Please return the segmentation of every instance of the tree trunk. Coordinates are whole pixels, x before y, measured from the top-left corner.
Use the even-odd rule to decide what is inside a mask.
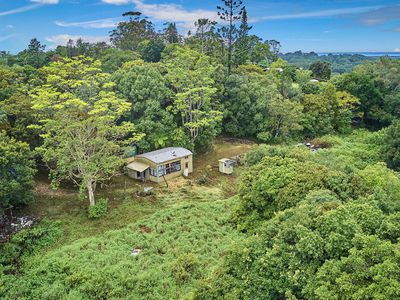
[[[93,185],[93,182],[90,178],[87,182],[87,189],[89,198],[90,206],[91,206],[95,205],[95,201]]]

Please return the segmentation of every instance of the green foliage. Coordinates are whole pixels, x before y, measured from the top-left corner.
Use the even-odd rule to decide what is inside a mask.
[[[60,222],[56,222],[47,220],[41,220],[31,228],[23,230],[13,235],[10,241],[0,245],[0,270],[2,275],[18,271],[18,270],[22,265],[23,261],[28,259],[32,255],[36,253],[40,250],[53,244],[61,237],[63,233]],[[0,296],[2,290],[1,283],[0,285]]]
[[[163,41],[159,38],[156,39],[146,40],[145,40],[140,43],[138,47],[138,50],[141,55],[142,59],[147,62],[159,62],[161,59],[161,55],[165,47],[165,45]]]
[[[102,62],[102,66],[101,67],[103,71],[108,73],[112,73],[116,71],[123,66],[124,63],[135,60],[139,58],[139,56],[137,53],[130,51],[123,51],[118,49],[112,48],[108,48],[100,52],[100,54],[94,57]]]
[[[88,217],[91,219],[95,219],[103,217],[107,212],[108,208],[108,199],[104,198],[100,198],[95,204],[88,207]]]
[[[354,299],[367,298],[374,294],[377,298],[395,298],[399,296],[397,288],[399,278],[398,247],[382,237],[376,235],[381,229],[385,215],[373,204],[356,202],[342,203],[329,193],[319,191],[309,195],[297,207],[281,212],[257,228],[256,234],[249,235],[245,241],[232,248],[228,257],[221,269],[198,290],[200,299],[218,299],[222,297],[238,299],[271,299],[284,298],[307,299]]]
[[[246,220],[247,215],[251,216],[251,223],[258,219],[270,219],[277,211],[281,211],[295,206],[311,191],[323,189],[331,191],[339,199],[343,200],[352,198],[354,186],[351,186],[351,178],[347,175],[339,171],[331,170],[325,166],[310,162],[300,161],[294,158],[274,156],[266,156],[257,164],[252,167],[242,176],[242,180],[240,188],[240,194],[241,200],[239,209],[237,213],[237,223],[243,223],[240,227],[245,228],[250,225]]]
[[[203,173],[196,181],[196,183],[200,185],[204,185],[210,182],[210,181],[212,174],[212,166],[208,164],[203,172]]]
[[[176,282],[181,284],[189,281],[189,280],[200,276],[199,267],[200,265],[198,259],[196,255],[192,253],[186,253],[178,256],[175,263],[172,267],[171,273],[172,273],[173,278],[175,278]]]
[[[128,12],[123,14],[124,17],[128,17],[128,21],[123,21],[118,24],[117,28],[113,30],[110,34],[110,39],[113,45],[114,45],[120,49],[125,50],[137,51],[142,41],[153,39],[156,35],[153,24],[145,18],[142,18],[140,12]]]
[[[385,66],[384,68],[384,60],[376,63],[364,66],[361,66],[351,73],[342,75],[333,79],[333,81],[339,90],[348,92],[354,96],[360,99],[360,109],[362,113],[362,118],[366,125],[374,128],[378,128],[390,124],[393,118],[392,112],[395,108],[397,104],[390,102],[390,105],[386,105],[385,99],[392,99],[393,95],[395,97],[396,93],[390,81],[385,82],[381,74],[374,74],[374,69],[378,69],[383,73],[383,69],[390,74],[394,74],[397,70],[394,68],[390,69]],[[394,61],[393,64],[400,64],[400,62]]]
[[[338,103],[337,99],[335,95],[336,91],[333,85],[327,85],[320,94],[308,94],[304,96],[303,102],[305,117],[305,121],[304,125],[305,129],[305,135],[308,137],[315,137],[319,135],[329,134],[334,132],[335,120],[335,110],[337,110]]]
[[[227,52],[226,61],[226,65],[228,69],[228,73],[230,74],[234,63],[233,59],[234,51],[240,37],[245,38],[246,38],[249,30],[247,23],[247,14],[245,11],[245,7],[242,0],[221,0],[222,4],[219,6],[217,6],[218,15],[224,24],[219,29],[219,33],[226,44]],[[240,30],[237,28],[237,24],[241,19],[243,27],[243,20],[248,28],[240,28],[245,30]],[[243,19],[243,14],[245,15],[245,19]]]
[[[335,54],[323,55],[321,56],[314,52],[306,53],[299,51],[292,53],[286,53],[280,56],[291,64],[295,65],[300,68],[309,69],[312,64],[318,61],[326,62],[332,65],[332,71],[339,74],[351,72],[356,66],[369,61],[374,61],[378,59],[374,57],[369,57],[357,54]]]
[[[218,22],[207,19],[198,19],[194,25],[196,29],[193,35],[188,36],[185,40],[185,44],[192,49],[197,51],[201,53],[217,59],[221,59],[221,54],[223,51],[223,44],[220,36],[217,32],[216,26]]]
[[[348,299],[360,299],[364,298],[385,299],[396,298],[400,297],[399,288],[400,288],[398,275],[399,271],[399,262],[400,254],[397,246],[387,241],[383,241],[374,236],[360,236],[353,239],[353,246],[350,250],[348,256],[339,260],[328,261],[319,269],[316,275],[315,283],[310,289],[315,288],[315,296],[319,298],[330,299],[337,299],[337,297]]]
[[[140,135],[135,134],[134,124],[127,122],[117,123],[121,116],[131,108],[129,103],[117,97],[113,89],[115,84],[109,81],[111,75],[101,72],[101,63],[88,58],[79,57],[52,63],[41,70],[43,83],[32,91],[33,103],[33,108],[40,116],[41,126],[34,126],[41,130],[44,143],[38,150],[42,155],[44,160],[50,167],[53,184],[57,185],[62,180],[71,180],[80,187],[81,192],[87,191],[91,205],[95,204],[94,193],[96,183],[110,179],[118,170],[123,163],[123,146],[128,145],[141,138]]]
[[[0,65],[0,102],[8,98],[15,92],[16,88],[15,82],[18,77],[17,73],[14,69],[7,66],[4,66]]]
[[[160,147],[175,146],[178,142],[180,145],[187,146],[184,141],[177,142],[178,135],[173,135],[172,132],[177,129],[173,114],[165,110],[171,93],[166,85],[166,81],[156,66],[142,61],[133,61],[135,62],[125,64],[123,68],[113,74],[112,80],[116,83],[116,87],[121,96],[126,99],[132,104],[129,114],[125,118],[127,121],[134,122],[138,131],[146,135],[138,144],[141,151],[149,151],[159,149]]]
[[[126,12],[125,18],[111,34],[112,46],[102,43],[91,44],[80,39],[46,52],[40,42],[33,38],[27,49],[15,56],[0,53],[0,126],[5,132],[0,133],[0,210],[10,205],[24,204],[32,199],[34,167],[28,144],[36,149],[51,171],[54,186],[65,180],[75,182],[82,192],[87,191],[91,205],[86,216],[81,204],[79,214],[64,214],[68,230],[62,244],[80,237],[88,237],[57,249],[50,247],[62,234],[58,225],[46,222],[17,234],[1,248],[0,297],[6,299],[292,299],[399,299],[400,175],[387,167],[399,170],[400,61],[389,59],[375,60],[356,55],[285,54],[279,59],[280,43],[273,40],[265,41],[250,33],[247,12],[242,1],[224,0],[218,9],[223,25],[205,18],[196,21],[195,30],[185,38],[179,35],[175,23],[168,23],[164,32],[156,32],[152,23],[137,12]],[[222,195],[221,190],[200,195],[205,187],[188,186],[176,192],[163,190],[156,191],[146,203],[128,201],[126,182],[124,192],[112,188],[105,196],[113,201],[122,196],[122,207],[130,207],[134,212],[109,211],[107,218],[99,218],[107,212],[108,202],[104,197],[95,203],[94,194],[98,183],[111,180],[124,162],[123,154],[127,145],[143,152],[169,146],[182,146],[199,152],[206,151],[221,131],[231,136],[269,142],[290,142],[312,139],[313,151],[302,145],[261,145],[246,156],[246,164],[239,188],[229,180],[219,183],[231,194],[240,193],[229,201],[217,201]],[[194,181],[201,185],[214,183],[211,165]],[[380,132],[352,131],[354,125],[377,129],[391,125]],[[122,229],[105,233],[107,229],[124,227],[129,220],[140,220]],[[70,208],[75,195],[58,205]],[[145,219],[139,219],[161,208],[170,207]],[[350,70],[364,59],[374,61]],[[331,78],[331,65],[334,73],[352,72]]]
[[[267,124],[268,120],[268,106],[275,98],[279,98],[279,94],[276,86],[270,78],[260,73],[256,70],[246,70],[243,65],[239,70],[240,73],[230,75],[225,84],[226,93],[224,99],[224,131],[230,135],[238,137],[256,137],[260,134],[268,131],[269,124]]]
[[[371,132],[364,130],[358,130],[345,137],[331,136],[326,136],[321,139],[327,143],[333,145],[333,147],[328,149],[321,149],[315,154],[311,156],[311,160],[322,164],[330,168],[342,171],[348,173],[348,172],[360,170],[365,168],[369,165],[375,164],[381,161],[381,155],[384,137],[383,132]]]
[[[0,132],[0,216],[2,213],[3,209],[8,207],[10,205],[15,206],[29,203],[33,198],[32,192],[33,188],[33,177],[36,172],[33,158],[28,145],[25,143],[17,141],[13,138],[9,138],[4,132]]]
[[[37,68],[43,67],[45,65],[49,62],[51,56],[51,52],[45,52],[45,50],[46,46],[41,44],[41,42],[35,38],[33,38],[30,42],[27,48],[19,53],[18,54],[16,58],[17,61],[19,65],[28,65]]]
[[[209,57],[188,48],[175,45],[170,45],[166,50],[163,59],[167,72],[166,77],[169,84],[175,93],[173,104],[171,110],[176,113],[181,119],[181,124],[187,131],[193,143],[200,143],[196,140],[201,140],[200,145],[208,144],[210,146],[218,131],[218,125],[222,119],[222,112],[218,111],[215,103],[214,96],[216,92],[214,76],[220,66],[213,63]],[[208,132],[210,135],[201,136]]]
[[[397,121],[389,127],[385,133],[385,137],[383,151],[383,155],[386,161],[391,168],[398,170],[400,170],[400,121]]]
[[[289,140],[300,135],[300,134],[303,129],[303,125],[302,125],[304,118],[303,109],[304,109],[303,105],[295,101],[287,99],[283,99],[279,97],[276,97],[269,102],[267,107],[268,113],[267,137],[271,137],[269,139],[264,138],[260,135],[265,135],[267,133],[264,132],[258,134],[257,137],[262,141],[275,140],[273,141],[285,140]]]
[[[318,140],[319,145],[329,145],[327,149],[320,149],[314,154],[304,147],[278,146],[261,146],[246,156],[246,163],[251,166],[243,176],[240,188],[240,202],[233,219],[238,228],[247,232],[245,241],[236,244],[231,248],[222,265],[206,280],[202,282],[196,292],[196,298],[201,299],[334,299],[399,298],[398,286],[400,270],[398,246],[399,241],[400,179],[397,174],[378,161],[384,132],[372,133],[360,130],[347,137],[326,136]]]
[[[99,236],[82,239],[62,248],[49,251],[39,256],[31,257],[28,264],[23,266],[20,275],[9,275],[2,278],[0,294],[3,299],[27,298],[31,299],[78,298],[104,299],[132,297],[134,299],[179,299],[191,297],[198,281],[209,276],[216,265],[232,242],[239,239],[239,235],[233,231],[227,223],[232,200],[181,205],[159,212],[148,218],[135,222],[124,229],[111,231]],[[143,250],[136,256],[131,255],[133,249]]]
[[[24,93],[20,92],[16,92],[10,97],[6,100],[1,103],[0,107],[6,115],[5,129],[8,135],[16,139],[27,143],[33,148],[40,145],[41,140],[39,136],[38,131],[29,127],[29,126],[33,124],[37,124],[38,121],[34,111],[32,108],[32,97]]]
[[[321,87],[320,91],[316,94],[306,94],[302,102],[304,109],[304,133],[306,137],[313,137],[336,132],[343,133],[347,133],[351,132],[351,124],[356,115],[356,110],[358,106],[359,102],[357,98],[346,92],[338,92],[333,84],[329,83]]]
[[[331,78],[331,72],[332,74],[331,68],[331,64],[327,62],[319,61],[317,61],[311,64],[309,69],[312,71],[312,74],[315,79],[327,81]]]
[[[360,183],[363,191],[373,195],[373,199],[377,202],[380,208],[386,213],[393,213],[400,210],[400,179],[398,175],[394,172],[386,167],[382,162],[377,164],[368,166],[364,169],[358,172],[357,174],[360,178]]]

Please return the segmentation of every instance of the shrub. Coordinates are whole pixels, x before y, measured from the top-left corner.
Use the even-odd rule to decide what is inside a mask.
[[[108,207],[108,199],[104,198],[99,199],[96,204],[89,207],[88,210],[88,216],[90,219],[94,219],[99,218],[103,216],[107,213]]]
[[[47,220],[43,220],[30,229],[25,229],[13,235],[10,241],[0,246],[0,266],[2,267],[3,271],[8,273],[18,269],[23,257],[30,255],[40,249],[50,245],[62,236],[62,230],[60,222],[52,222]]]
[[[195,274],[198,269],[199,265],[199,263],[198,259],[196,255],[192,253],[186,253],[179,256],[172,267],[172,274],[175,280],[179,283],[183,283],[189,281]]]
[[[362,203],[351,201],[342,204],[330,193],[322,190],[308,195],[300,205],[278,213],[271,219],[262,223],[258,228],[243,241],[236,243],[226,257],[225,262],[212,277],[201,285],[197,295],[197,299],[347,299],[399,299],[400,252],[397,244],[390,243],[399,236],[398,223],[398,215],[389,218],[377,207],[372,203]],[[380,238],[375,233],[382,233]]]
[[[235,222],[247,229],[254,228],[255,220],[269,219],[277,212],[296,206],[306,195],[312,191],[323,189],[329,190],[340,200],[346,200],[350,198],[354,198],[354,194],[352,183],[351,176],[339,171],[333,170],[317,163],[306,161],[300,161],[293,158],[271,157],[267,156],[258,164],[252,167],[243,175],[242,182],[240,186],[240,205],[235,218]]]
[[[207,165],[203,173],[196,181],[197,184],[202,185],[208,184],[210,182],[212,174],[212,166],[208,165]]]

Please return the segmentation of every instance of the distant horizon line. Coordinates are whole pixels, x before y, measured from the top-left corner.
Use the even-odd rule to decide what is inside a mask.
[[[294,51],[288,51],[280,53],[282,54],[288,54],[292,53],[299,52],[299,51],[305,54],[314,53],[321,55],[324,54],[330,54],[334,55],[343,54],[357,54],[361,55],[365,54],[366,55],[370,54],[371,55],[375,54],[375,55],[379,54],[395,56],[399,56],[400,58],[400,52],[398,51],[309,51],[298,50]]]
[[[293,51],[288,51],[283,53],[292,53],[300,51],[304,53],[313,53],[311,52],[318,53],[396,53],[400,55],[400,52],[398,51],[367,51],[369,50],[363,51],[318,51],[312,50],[308,51],[300,50],[297,50]]]

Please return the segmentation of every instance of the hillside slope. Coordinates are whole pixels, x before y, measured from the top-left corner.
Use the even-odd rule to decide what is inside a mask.
[[[8,275],[2,279],[2,292],[4,299],[128,299],[179,299],[189,297],[197,282],[209,274],[223,257],[226,250],[233,241],[239,240],[239,233],[235,232],[228,223],[230,208],[235,203],[234,199],[212,202],[186,204],[161,211],[148,218],[128,226],[124,229],[111,231],[99,236],[79,240],[67,246],[30,259],[22,269],[22,274],[18,276]],[[140,253],[136,256],[131,255],[132,249],[141,249]]]

